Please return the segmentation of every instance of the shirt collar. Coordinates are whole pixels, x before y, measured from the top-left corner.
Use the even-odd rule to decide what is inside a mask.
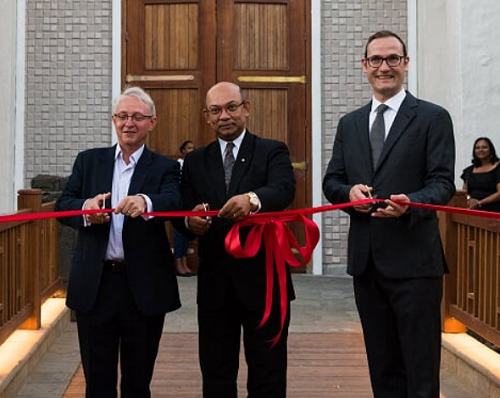
[[[130,160],[133,164],[137,164],[144,151],[145,145],[144,143],[143,145],[130,156]],[[116,145],[115,154],[114,159],[122,158],[122,151],[120,145]]]
[[[406,92],[403,88],[400,92],[385,102],[383,103],[389,107],[389,109],[393,110],[397,112],[402,103],[406,96]],[[375,97],[372,97],[372,105],[371,112],[376,112],[376,110],[381,103],[382,102],[378,101]]]
[[[232,141],[234,144],[237,151],[238,151],[241,145],[243,140],[246,133],[246,129],[244,129],[242,133],[234,140]],[[221,149],[221,153],[224,153],[226,145],[228,141],[223,140],[219,138],[218,139]]]

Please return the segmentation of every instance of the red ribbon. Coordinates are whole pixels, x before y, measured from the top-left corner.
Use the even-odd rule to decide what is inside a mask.
[[[275,212],[261,213],[250,215],[249,218],[254,220],[263,216],[281,218],[293,215],[310,215],[335,210],[339,210],[350,207],[370,203],[385,202],[385,199],[364,199],[359,201],[342,203],[342,204],[320,206],[316,207]],[[4,215],[0,215],[0,223],[38,220],[41,219],[66,217],[73,216],[79,216],[87,214],[104,213],[112,213],[115,209],[95,209],[91,210],[78,210],[54,212],[22,213]],[[446,206],[409,202],[396,202],[396,203],[413,207],[431,210],[447,212],[500,220],[500,213]],[[154,212],[144,213],[145,216],[170,217],[205,216],[218,216],[218,210],[211,210],[209,211],[184,211]]]
[[[225,238],[226,251],[236,258],[250,258],[255,256],[260,249],[262,240],[265,242],[266,260],[266,296],[264,313],[258,327],[262,327],[267,321],[271,313],[273,300],[274,270],[276,270],[280,295],[280,308],[281,312],[279,333],[270,340],[272,348],[280,339],[287,314],[288,308],[287,281],[287,263],[291,266],[300,266],[308,263],[319,240],[320,234],[317,225],[311,220],[301,214],[284,216],[279,214],[279,219],[266,213],[262,213],[244,220],[235,224]],[[288,227],[286,222],[298,222],[304,225],[306,242],[304,248],[299,245],[296,238]],[[240,227],[252,226],[246,239],[245,244],[241,246],[240,235]],[[299,260],[293,253],[292,249],[296,249],[302,260]]]

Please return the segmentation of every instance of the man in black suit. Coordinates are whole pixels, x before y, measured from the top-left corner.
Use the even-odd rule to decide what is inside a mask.
[[[237,259],[226,253],[224,243],[226,235],[236,221],[242,220],[251,213],[283,210],[293,201],[295,190],[295,181],[287,147],[284,143],[255,136],[247,130],[246,123],[250,110],[250,105],[239,86],[228,82],[220,82],[207,92],[204,113],[207,122],[216,133],[217,139],[205,147],[197,149],[187,155],[183,167],[181,188],[185,207],[200,210],[204,208],[220,209],[217,218],[189,217],[185,221],[189,230],[198,236],[199,267],[198,274],[198,293],[199,357],[203,380],[203,397],[208,398],[236,398],[241,332],[242,327],[246,359],[248,366],[248,398],[277,398],[286,396],[287,342],[289,319],[288,315],[280,341],[273,348],[269,342],[280,330],[280,311],[279,300],[275,297],[271,315],[267,323],[261,328],[257,328],[264,313],[266,291],[265,252],[263,247],[254,258]],[[287,273],[288,299],[294,299],[294,294],[289,269]],[[233,161],[232,173],[225,170],[224,164],[229,167]],[[277,293],[276,283],[273,290]]]
[[[57,211],[89,209],[114,208],[114,214],[100,213],[59,219],[61,222],[79,230],[68,286],[67,305],[76,312],[80,348],[86,383],[86,398],[111,398],[117,396],[117,368],[119,359],[121,372],[121,398],[150,398],[150,383],[166,313],[180,308],[179,293],[169,244],[163,218],[143,216],[145,212],[178,210],[181,206],[178,163],[148,150],[145,145],[147,136],[156,124],[155,106],[148,94],[137,86],[126,90],[115,102],[112,117],[117,135],[118,145],[108,148],[91,149],[78,154],[71,176],[56,206]]]
[[[408,202],[445,205],[455,193],[454,178],[455,151],[452,122],[446,110],[434,104],[417,99],[403,89],[403,82],[410,63],[405,44],[399,36],[390,31],[379,31],[369,38],[362,61],[363,69],[372,87],[373,95],[371,103],[346,115],[339,121],[331,158],[323,183],[324,194],[331,203],[341,203],[375,197],[386,200],[380,205],[358,205],[348,210],[351,219],[348,243],[348,273],[353,276],[355,298],[363,329],[374,398],[438,398],[441,340],[440,304],[442,295],[442,278],[446,266],[439,234],[437,217],[434,211],[412,208],[403,203]],[[376,130],[383,131],[380,154],[372,154],[378,145],[370,143],[370,135]],[[383,128],[375,128],[376,113],[380,104],[386,104],[387,110],[381,112]],[[372,156],[379,159],[374,163]]]

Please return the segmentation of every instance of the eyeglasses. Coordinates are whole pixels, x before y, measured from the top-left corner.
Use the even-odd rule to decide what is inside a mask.
[[[128,121],[129,117],[134,122],[139,122],[143,121],[147,119],[151,119],[154,115],[144,115],[140,113],[135,113],[131,115],[127,115],[129,114],[123,112],[123,113],[114,114],[113,116],[117,118],[119,120],[123,122],[124,122]]]
[[[367,62],[370,67],[377,68],[381,67],[384,61],[386,62],[389,67],[396,67],[400,65],[402,59],[403,59],[407,56],[391,55],[387,57],[374,56],[367,58],[366,57]]]
[[[221,115],[224,110],[229,114],[232,114],[236,112],[246,101],[247,100],[243,100],[242,102],[238,104],[232,103],[228,105],[223,107],[219,106],[213,106],[207,109],[205,109],[205,112],[209,113],[210,115],[217,116]]]

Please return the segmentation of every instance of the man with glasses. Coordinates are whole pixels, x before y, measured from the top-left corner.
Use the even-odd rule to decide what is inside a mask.
[[[187,209],[201,210],[209,209],[220,210],[217,217],[188,217],[183,224],[187,228],[185,232],[198,236],[199,267],[198,272],[198,295],[199,357],[203,380],[203,398],[236,398],[240,350],[241,329],[243,332],[243,339],[248,372],[247,388],[249,398],[284,398],[286,394],[287,343],[289,315],[286,319],[280,340],[272,347],[270,340],[278,334],[280,327],[280,302],[275,296],[270,317],[263,327],[258,326],[264,314],[266,295],[266,263],[264,246],[253,258],[238,259],[231,256],[226,252],[224,243],[226,235],[236,222],[242,220],[251,213],[283,210],[293,201],[295,190],[295,181],[287,147],[284,143],[259,137],[249,132],[246,124],[251,105],[238,85],[227,82],[221,82],[213,86],[207,93],[204,117],[217,136],[216,140],[205,147],[196,149],[186,156],[183,167],[181,187],[184,204]],[[293,286],[288,269],[286,276],[289,300],[294,298]],[[249,231],[245,230],[242,234],[243,243]],[[273,292],[278,293],[276,281]]]
[[[369,37],[362,62],[363,70],[372,86],[373,96],[369,104],[342,117],[337,127],[332,156],[323,181],[323,190],[326,197],[332,203],[354,202],[373,197],[384,201],[380,203],[357,204],[346,210],[350,216],[350,228],[348,242],[348,273],[353,276],[355,300],[362,324],[374,398],[440,398],[439,379],[441,343],[440,305],[442,294],[442,278],[446,268],[439,232],[436,212],[408,206],[405,202],[445,205],[455,193],[454,176],[455,149],[452,122],[448,112],[440,106],[416,98],[403,89],[403,82],[409,66],[409,59],[404,42],[394,32],[380,31]]]
[[[181,209],[181,198],[179,186],[179,163],[150,151],[145,145],[147,137],[156,125],[155,105],[148,94],[138,87],[130,87],[115,101],[112,118],[119,143],[112,147],[86,150],[77,156],[72,173],[56,206],[57,211],[115,209],[113,214],[99,212],[80,216],[59,218],[61,222],[79,230],[68,284],[67,305],[76,312],[79,342],[86,385],[86,398],[112,398],[117,396],[118,362],[121,370],[121,398],[150,398],[150,384],[166,313],[178,309],[180,302],[173,258],[165,229],[165,218],[145,216],[145,212],[163,212]]]

